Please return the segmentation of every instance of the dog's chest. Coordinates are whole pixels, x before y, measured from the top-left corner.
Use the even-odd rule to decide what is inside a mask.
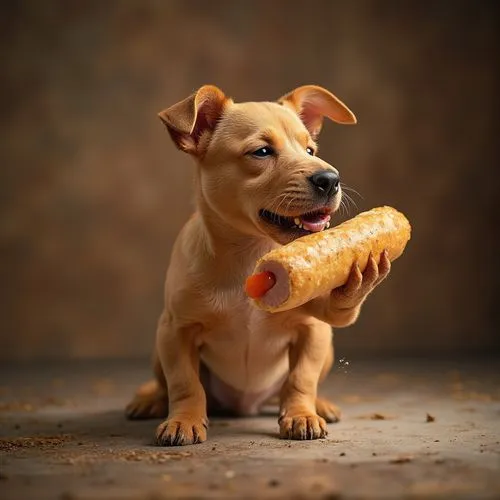
[[[204,334],[202,340],[201,357],[206,366],[222,381],[229,386],[244,394],[258,393],[267,390],[281,380],[288,369],[288,347],[291,333],[284,328],[276,317],[255,308],[244,298],[233,298],[228,307],[216,315],[216,320]]]

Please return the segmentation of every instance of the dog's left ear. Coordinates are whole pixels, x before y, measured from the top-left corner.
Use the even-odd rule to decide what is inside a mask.
[[[298,88],[285,95],[278,100],[279,103],[290,108],[297,113],[313,138],[317,138],[321,130],[323,117],[327,117],[339,124],[355,124],[357,121],[353,112],[341,101],[334,95],[327,90],[321,87],[313,85],[307,85]]]
[[[213,132],[227,102],[230,101],[218,87],[211,85],[205,85],[193,94],[185,99],[162,111],[158,115],[167,128],[173,141],[179,149],[188,153],[195,155],[201,155],[200,144],[202,137],[207,133]]]

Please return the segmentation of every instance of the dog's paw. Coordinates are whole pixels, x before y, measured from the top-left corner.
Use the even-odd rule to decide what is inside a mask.
[[[335,423],[339,421],[341,416],[341,412],[339,408],[334,404],[328,400],[323,398],[316,398],[316,411],[319,416],[325,419],[326,422],[331,423]]]
[[[325,419],[318,415],[312,414],[304,414],[306,415],[294,416],[283,416],[279,418],[280,436],[283,439],[306,440],[325,438],[328,433]]]
[[[165,418],[168,414],[168,400],[165,398],[161,399],[155,398],[148,398],[137,396],[126,406],[125,413],[126,418],[133,420],[155,418]]]
[[[128,419],[132,419],[165,418],[168,414],[168,397],[165,391],[164,392],[155,380],[151,380],[140,387],[133,399],[127,406],[125,410],[125,415]]]
[[[378,265],[375,259],[370,255],[365,269],[362,274],[357,264],[355,264],[352,269],[346,283],[342,286],[332,290],[330,297],[332,307],[336,309],[349,309],[360,305],[371,292],[377,286],[387,277],[391,269],[391,262],[385,249],[380,256]]]
[[[156,441],[159,446],[181,446],[195,444],[204,442],[207,437],[208,420],[202,418],[180,417],[173,417],[166,420],[158,426],[156,434]]]

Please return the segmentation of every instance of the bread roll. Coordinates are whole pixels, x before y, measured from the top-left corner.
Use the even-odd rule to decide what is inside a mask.
[[[385,206],[362,213],[330,230],[314,233],[300,238],[263,256],[257,263],[254,273],[273,273],[276,282],[263,296],[254,299],[255,305],[262,309],[272,312],[284,311],[297,307],[346,283],[353,265],[357,262],[362,272],[365,268],[370,254],[378,261],[382,252],[386,248],[390,260],[394,261],[402,254],[410,237],[411,227],[406,217],[394,208]]]

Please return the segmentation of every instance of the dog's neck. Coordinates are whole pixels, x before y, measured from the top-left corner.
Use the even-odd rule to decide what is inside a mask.
[[[210,260],[215,271],[225,269],[224,275],[234,278],[239,282],[253,271],[256,262],[262,255],[279,245],[265,235],[252,235],[241,231],[226,221],[209,206],[204,200],[199,198],[198,201],[199,227],[201,242],[206,250],[206,257]]]

